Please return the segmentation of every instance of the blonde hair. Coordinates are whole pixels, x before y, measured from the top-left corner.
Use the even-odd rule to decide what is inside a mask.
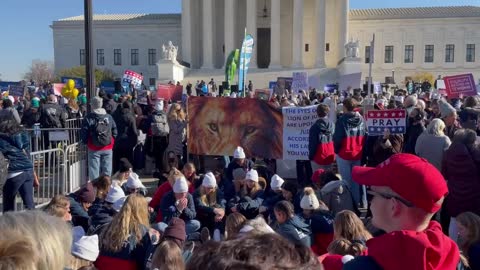
[[[263,190],[259,183],[260,182],[254,182],[254,186],[249,190],[247,185],[246,182],[243,188],[244,188],[244,192],[241,194],[244,194],[251,197],[257,193],[258,192],[262,190]]]
[[[50,215],[63,219],[68,212],[69,210],[70,202],[68,198],[66,196],[62,195],[55,195],[44,209],[45,212]]]
[[[180,177],[184,176],[182,172],[179,170],[175,168],[173,168],[169,173],[169,175],[167,179],[170,184],[171,184],[172,188],[174,184],[176,179],[180,178]]]
[[[113,220],[101,234],[100,249],[112,252],[116,252],[120,251],[125,241],[132,235],[134,236],[137,244],[141,244],[141,240],[145,232],[145,229],[149,227],[147,200],[143,196],[136,194],[130,194],[127,198],[123,206],[118,214],[114,216]]]
[[[166,240],[160,243],[155,252],[152,259],[152,264],[151,269],[168,270],[180,270],[185,269],[185,264],[182,256],[182,252],[178,245],[174,241]]]
[[[459,242],[459,246],[464,255],[468,257],[468,250],[470,249],[471,245],[480,241],[480,216],[477,215],[471,212],[465,212],[460,214],[455,218],[457,222],[464,226],[467,230],[467,236]]]
[[[182,108],[180,104],[176,103],[172,104],[172,105],[168,114],[168,119],[172,121],[178,120],[183,121],[187,120],[186,119],[186,114]]]
[[[349,210],[345,210],[337,213],[334,220],[334,239],[344,238],[351,241],[358,240],[364,241],[368,240],[373,237],[366,229],[363,223],[357,215],[353,212]]]
[[[235,238],[241,229],[245,224],[247,221],[246,217],[240,213],[236,212],[231,214],[227,216],[226,221],[225,228],[225,232],[227,240]]]
[[[56,217],[50,216],[43,212],[39,211],[28,211],[24,212],[8,212],[0,216],[0,227],[3,231],[0,235],[0,269],[5,270],[63,270],[70,258],[70,251],[72,240],[71,230],[66,222]]]
[[[327,249],[328,253],[332,254],[336,254],[344,256],[346,255],[359,256],[366,250],[366,246],[356,241],[352,242],[344,238],[339,238],[330,243]]]
[[[208,194],[206,194],[206,191],[204,185],[200,186],[200,198],[201,202],[207,206],[212,207],[214,207],[216,204],[217,206],[217,194],[218,190],[216,187],[215,189],[212,193]]]
[[[440,136],[444,135],[445,124],[442,119],[436,118],[432,120],[427,127],[426,132],[427,130],[427,134],[431,134],[436,136]]]
[[[72,269],[79,269],[83,267],[86,267],[94,265],[90,261],[76,257],[77,256],[72,255],[71,258],[69,268]]]

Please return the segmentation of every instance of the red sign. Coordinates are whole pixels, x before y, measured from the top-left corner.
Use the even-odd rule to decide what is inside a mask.
[[[63,83],[54,83],[53,86],[54,94],[57,96],[61,96],[61,93],[63,88],[65,84]]]
[[[473,75],[471,74],[466,74],[462,75],[450,76],[444,78],[446,89],[448,97],[453,98],[461,97],[459,95],[468,96],[472,96],[477,95],[477,91]]]
[[[182,101],[183,87],[182,85],[171,85],[159,84],[158,86],[157,84],[157,89],[156,98],[159,99],[163,99],[166,101],[172,100],[173,102]]]

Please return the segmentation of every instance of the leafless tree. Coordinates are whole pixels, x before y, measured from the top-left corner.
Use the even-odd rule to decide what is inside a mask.
[[[33,60],[31,66],[27,72],[25,73],[24,78],[26,80],[32,80],[36,82],[38,82],[53,81],[54,77],[54,66],[52,61],[38,60]]]

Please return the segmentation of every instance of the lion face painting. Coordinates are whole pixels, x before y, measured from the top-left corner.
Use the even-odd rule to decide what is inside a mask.
[[[274,158],[278,159],[282,157],[282,131],[282,111],[276,110],[269,106],[267,102],[256,99],[213,98],[207,97],[190,97],[188,101],[188,123],[189,133],[188,142],[189,152],[193,154],[210,155],[232,155],[237,146],[242,146],[246,153],[247,157],[270,158]]]

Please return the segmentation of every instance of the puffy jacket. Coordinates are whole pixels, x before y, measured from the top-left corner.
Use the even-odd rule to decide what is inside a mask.
[[[113,149],[114,141],[117,136],[117,129],[116,124],[114,120],[110,114],[106,114],[105,110],[102,109],[104,113],[100,114],[92,113],[87,114],[85,118],[83,119],[82,128],[80,132],[80,136],[82,143],[86,144],[90,150],[96,151],[105,150],[109,150]],[[111,124],[111,128],[112,138],[111,144],[103,147],[98,147],[92,143],[92,136],[95,131],[95,127],[98,121],[107,118],[110,124]]]
[[[342,159],[347,160],[360,160],[362,156],[363,145],[364,145],[366,131],[365,126],[365,122],[362,116],[357,112],[349,112],[342,115],[338,120],[335,126],[335,132],[333,137],[335,153],[339,155]]]
[[[42,106],[40,110],[40,123],[42,128],[65,128],[67,114],[65,110],[58,104],[54,103],[47,103]]]
[[[163,218],[163,222],[168,223],[172,217],[182,218],[185,221],[193,220],[196,216],[196,212],[194,203],[192,195],[189,193],[187,193],[187,201],[188,199],[187,207],[181,212],[176,208],[175,203],[176,201],[173,190],[172,192],[167,193],[162,200],[160,205],[162,213]]]
[[[318,119],[312,126],[309,131],[309,159],[315,162],[320,165],[329,165],[333,163],[335,159],[335,156],[333,143],[334,125],[326,119]]]
[[[288,219],[285,223],[281,224],[280,223],[276,229],[276,232],[290,241],[295,244],[299,244],[308,247],[310,247],[311,242],[310,238],[311,232],[308,224],[304,223],[298,216],[293,216],[292,218]]]
[[[256,217],[258,215],[260,206],[261,206],[264,199],[264,190],[260,190],[251,196],[245,196],[239,200],[239,202],[237,205],[237,210],[242,214],[248,219],[252,219]]]
[[[33,169],[33,165],[28,153],[29,145],[29,140],[28,136],[26,132],[22,131],[13,135],[8,134],[0,133],[0,150],[6,159],[9,160],[8,173],[12,173],[21,172]]]

